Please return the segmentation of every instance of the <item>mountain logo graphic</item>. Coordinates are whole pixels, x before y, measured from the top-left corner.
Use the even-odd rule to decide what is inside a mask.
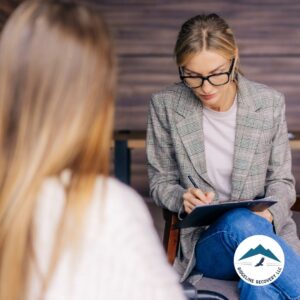
[[[284,268],[285,258],[283,250],[277,241],[269,236],[261,235],[253,235],[240,242],[236,249],[233,261],[235,270],[237,274],[241,279],[249,284],[257,286],[262,286],[270,284],[276,280],[281,274]]]
[[[265,249],[260,243],[255,249],[252,248],[243,255],[239,260],[242,260],[247,258],[252,257],[256,255],[262,255],[269,258],[277,261],[280,262],[280,261],[269,249]]]

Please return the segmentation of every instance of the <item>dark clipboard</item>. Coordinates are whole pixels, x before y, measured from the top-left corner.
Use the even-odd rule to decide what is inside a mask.
[[[181,228],[195,227],[204,226],[210,225],[225,213],[230,210],[237,208],[248,208],[250,209],[255,207],[255,210],[261,211],[273,205],[277,202],[273,197],[266,197],[266,198],[250,200],[229,201],[223,202],[219,202],[215,204],[211,204],[200,206],[195,207],[192,212],[188,215],[175,226]]]

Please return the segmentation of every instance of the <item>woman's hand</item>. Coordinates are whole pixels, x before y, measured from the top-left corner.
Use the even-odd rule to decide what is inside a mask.
[[[266,209],[262,211],[256,211],[252,210],[253,212],[254,213],[266,219],[271,223],[272,223],[273,219],[273,215],[271,213],[268,209]]]
[[[211,203],[215,195],[213,192],[205,192],[205,193],[199,189],[195,188],[189,188],[183,195],[183,203],[185,211],[189,214],[194,208],[195,206],[208,204]]]

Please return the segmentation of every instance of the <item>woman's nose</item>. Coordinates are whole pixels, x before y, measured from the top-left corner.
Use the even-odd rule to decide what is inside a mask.
[[[210,84],[208,80],[204,80],[202,87],[201,85],[201,90],[206,94],[211,94],[212,89],[213,91],[213,86]]]

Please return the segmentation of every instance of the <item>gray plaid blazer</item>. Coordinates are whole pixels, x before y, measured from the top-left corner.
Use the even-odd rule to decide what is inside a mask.
[[[297,236],[296,225],[291,216],[291,207],[296,199],[294,178],[291,173],[291,158],[285,116],[285,105],[284,96],[278,92],[264,85],[250,81],[238,74],[238,90],[237,99],[238,103],[232,183],[231,200],[252,199],[258,197],[275,196],[279,202],[269,209],[273,215],[276,233],[292,246],[300,254],[300,242]],[[203,115],[202,104],[190,89],[179,83],[153,95],[150,105],[147,134],[147,148],[148,170],[150,186],[150,195],[157,204],[174,212],[182,212],[183,206],[183,193],[191,185],[188,179],[188,175],[192,176],[202,191],[214,191],[214,187],[208,176],[206,167],[202,121]],[[180,233],[180,246],[174,266],[181,276],[182,281],[188,277],[195,265],[194,247],[204,227],[183,229]],[[215,201],[219,201],[217,193]]]

